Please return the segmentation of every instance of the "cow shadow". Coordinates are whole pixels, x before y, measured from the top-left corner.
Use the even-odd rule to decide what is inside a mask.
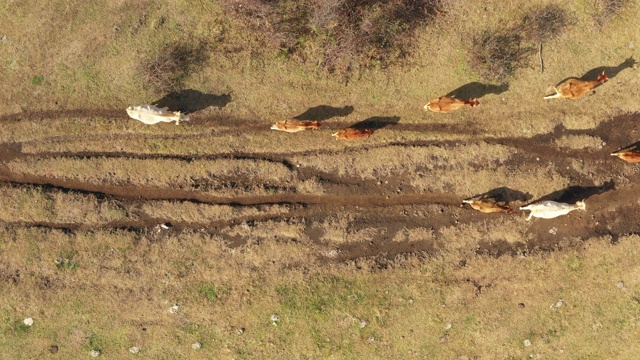
[[[479,82],[472,82],[467,84],[463,85],[456,89],[451,91],[445,96],[460,99],[469,99],[476,98],[478,99],[486,95],[491,94],[499,95],[509,89],[509,84],[507,83],[499,85],[488,84],[484,84]]]
[[[544,196],[538,200],[536,202],[549,200],[564,203],[572,204],[578,201],[582,201],[594,195],[599,195],[615,189],[615,184],[613,180],[609,180],[600,186],[571,186],[561,190],[559,190]]]
[[[625,150],[638,150],[640,147],[640,141],[639,141],[623,147],[613,152],[614,153]]]
[[[188,114],[202,110],[211,106],[222,108],[232,101],[231,93],[218,95],[203,93],[197,90],[189,89],[169,93],[152,104],[161,107],[165,107],[173,111],[179,111],[185,114]]]
[[[361,130],[371,130],[375,131],[383,128],[389,126],[396,125],[399,121],[401,117],[395,116],[391,117],[371,117],[356,123],[348,127],[351,128]]]
[[[502,201],[507,203],[516,202],[526,202],[533,198],[531,194],[516,190],[506,187],[500,187],[478,195],[471,198],[474,199],[494,199],[498,201]]]
[[[588,71],[583,75],[577,79],[584,81],[589,81],[596,80],[599,75],[604,71],[608,78],[612,79],[618,75],[622,71],[629,68],[633,68],[638,63],[631,57],[616,66],[603,66],[597,67]],[[562,84],[570,79],[576,79],[576,77],[568,77],[558,82],[556,86]]]
[[[341,108],[327,105],[321,105],[310,108],[301,114],[292,118],[303,121],[322,121],[330,119],[334,117],[344,117],[350,114],[354,111],[354,106],[345,106]]]

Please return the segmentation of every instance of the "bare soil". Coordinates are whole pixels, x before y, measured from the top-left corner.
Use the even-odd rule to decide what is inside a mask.
[[[146,202],[158,200],[230,205],[236,207],[259,207],[271,204],[289,205],[288,215],[243,217],[228,221],[172,223],[171,231],[193,228],[220,235],[232,248],[246,243],[241,237],[228,235],[222,230],[231,226],[269,221],[304,223],[304,233],[312,244],[336,250],[331,255],[321,252],[319,256],[328,262],[352,261],[365,258],[375,258],[378,266],[387,266],[390,261],[411,253],[434,255],[443,247],[441,229],[448,227],[475,227],[486,230],[486,222],[497,217],[525,217],[519,210],[507,215],[483,214],[461,205],[461,199],[478,194],[418,193],[411,189],[409,175],[402,175],[383,182],[344,177],[296,166],[287,154],[268,149],[263,153],[178,155],[91,151],[27,154],[21,151],[21,143],[0,143],[0,180],[11,186],[37,186],[58,191],[90,194],[138,207]],[[640,115],[634,114],[610,119],[595,129],[571,130],[558,126],[551,133],[530,137],[499,138],[483,137],[480,129],[443,124],[393,124],[387,129],[394,132],[411,131],[441,131],[449,133],[472,135],[481,143],[505,145],[518,150],[505,164],[514,178],[545,162],[551,164],[559,174],[569,178],[574,185],[545,196],[541,199],[568,202],[587,200],[587,212],[576,211],[565,217],[548,220],[532,220],[525,236],[527,242],[509,242],[503,239],[495,239],[490,232],[484,232],[474,252],[495,256],[512,255],[579,247],[584,240],[603,235],[610,235],[614,243],[620,236],[640,233],[639,209],[633,200],[640,196],[640,175],[636,169],[629,174],[629,167],[636,166],[611,157],[609,153],[638,140]],[[34,158],[59,157],[87,159],[94,157],[129,159],[174,158],[187,161],[204,158],[253,159],[281,163],[295,173],[299,180],[317,178],[324,187],[324,194],[303,194],[292,191],[265,195],[250,195],[232,197],[214,196],[196,191],[167,188],[155,188],[82,181],[12,172],[6,164],[12,160]],[[336,247],[322,239],[326,229],[319,225],[338,214],[350,216],[349,233],[370,229],[370,241],[346,242]],[[114,110],[76,110],[13,115],[0,118],[4,122],[19,122],[25,118],[55,119],[61,117],[82,117],[103,116],[124,119],[122,112]],[[233,126],[238,133],[269,131],[254,121],[218,118],[197,119],[185,125],[195,128],[226,125]],[[605,143],[601,149],[575,149],[559,148],[554,140],[571,135],[586,135],[598,137]],[[170,220],[140,216],[134,221],[119,221],[99,226],[103,228],[124,228],[148,231]],[[362,151],[373,147],[404,146],[438,146],[446,148],[461,144],[465,141],[419,141],[408,143],[378,144],[362,141],[356,151]],[[535,200],[522,189],[498,188],[489,193],[511,201],[515,208]],[[398,232],[427,227],[434,233],[433,239],[419,241],[392,241]],[[88,228],[83,224],[28,223],[18,222],[14,226],[40,226],[73,230]],[[594,163],[598,170],[587,175],[576,170],[576,161]],[[251,178],[235,178],[235,182],[251,188]],[[319,154],[321,151],[303,151],[302,154]],[[338,128],[345,125],[338,121],[332,125]]]

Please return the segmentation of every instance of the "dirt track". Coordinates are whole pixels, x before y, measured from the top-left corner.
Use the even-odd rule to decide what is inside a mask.
[[[528,138],[501,138],[483,137],[479,128],[440,124],[394,124],[387,127],[385,132],[424,131],[471,136],[474,142],[507,146],[517,151],[502,165],[515,177],[543,164],[550,164],[557,172],[570,180],[572,186],[547,195],[543,199],[570,202],[587,199],[587,212],[573,212],[567,217],[523,223],[523,214],[517,211],[507,215],[483,214],[460,205],[461,199],[475,194],[419,193],[409,185],[411,174],[402,174],[385,182],[379,182],[321,172],[309,167],[299,167],[290,159],[294,155],[323,155],[330,161],[333,155],[397,146],[432,147],[444,148],[473,143],[468,140],[389,142],[383,143],[367,140],[343,151],[302,149],[296,153],[284,153],[275,148],[256,153],[157,154],[111,151],[51,152],[26,153],[21,150],[27,142],[0,144],[0,178],[6,186],[37,186],[47,190],[97,195],[99,199],[114,199],[134,207],[155,200],[230,205],[234,207],[258,207],[273,204],[289,206],[286,215],[263,215],[242,217],[228,221],[200,222],[174,222],[170,232],[190,228],[220,235],[231,247],[246,244],[246,239],[223,233],[224,228],[241,224],[255,225],[266,221],[302,223],[311,248],[320,249],[316,254],[326,261],[339,262],[363,258],[376,258],[379,265],[386,267],[387,261],[407,253],[436,254],[449,239],[442,235],[442,229],[454,227],[475,228],[483,234],[474,251],[495,256],[522,254],[580,246],[589,238],[607,235],[614,241],[621,235],[640,232],[638,197],[640,193],[640,175],[633,165],[609,156],[610,152],[637,141],[640,115],[627,115],[602,123],[597,129],[569,130],[559,126],[551,133]],[[217,196],[191,189],[146,187],[134,185],[79,181],[75,179],[12,172],[7,165],[10,161],[47,158],[73,158],[77,159],[110,158],[125,162],[131,159],[170,159],[184,161],[225,159],[230,160],[249,159],[282,164],[294,174],[298,181],[317,178],[323,186],[324,194],[301,194],[288,187],[275,188],[272,195],[248,194],[240,196]],[[213,144],[217,135],[269,131],[264,125],[229,119],[200,119],[196,117],[187,127],[202,128],[202,137],[210,137]],[[104,116],[127,122],[121,111],[101,110],[77,110],[73,111],[22,114],[1,117],[0,123],[18,126],[23,119],[53,120],[64,117]],[[322,237],[326,230],[318,225],[338,214],[350,216],[347,233],[351,234],[366,230],[370,235],[369,241],[347,241],[341,244],[328,244]],[[166,220],[140,213],[135,221],[116,221],[96,226],[100,228],[122,228],[148,233]],[[575,149],[559,148],[554,141],[566,135],[586,135],[599,137],[606,144],[600,149]],[[490,230],[495,222],[520,228],[526,241],[511,241],[494,237]],[[497,184],[494,193],[511,200],[515,206],[537,200],[526,196],[526,189],[506,189]],[[36,226],[67,229],[72,231],[96,228],[79,223],[15,222],[12,226]],[[433,233],[433,238],[417,241],[393,240],[399,233],[417,228],[429,228]],[[195,138],[200,135],[140,134],[115,134],[104,139],[125,138],[132,140],[147,138]],[[87,134],[70,136],[52,136],[30,142],[80,142],[105,137]],[[588,162],[598,167],[588,175],[576,169],[576,163]],[[250,189],[252,180],[238,177],[224,180],[236,187],[239,183]],[[334,122],[333,127],[349,126],[347,122]],[[218,131],[211,124],[228,129]]]

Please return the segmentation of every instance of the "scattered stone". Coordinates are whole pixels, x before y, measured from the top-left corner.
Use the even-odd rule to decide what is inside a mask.
[[[450,330],[452,327],[452,323],[447,323],[446,325],[445,323],[444,329],[446,330]]]
[[[617,288],[620,289],[624,289],[625,285],[624,287],[624,283],[623,281],[619,281],[616,285]]]
[[[129,349],[129,350],[131,353],[136,354],[140,351],[140,348],[136,346],[134,346]]]
[[[49,347],[49,351],[52,353],[57,353],[59,349],[60,348],[56,345],[52,345]]]
[[[197,350],[201,349],[201,344],[200,342],[196,342],[191,345],[191,346],[193,350]]]
[[[100,351],[96,350],[92,350],[90,353],[90,356],[93,357],[98,357],[100,355]]]
[[[562,299],[561,299],[557,301],[555,305],[556,308],[558,308],[562,307],[564,303]]]
[[[361,320],[359,323],[359,326],[362,330],[362,328],[366,327],[367,323],[365,320]]]
[[[179,309],[179,305],[177,303],[173,305],[169,308],[169,312],[173,314],[176,314],[177,313]]]
[[[525,339],[524,342],[523,341],[525,347],[528,347],[532,345],[531,341],[529,339]]]
[[[23,319],[23,323],[28,326],[32,326],[34,322],[34,320],[30,317]]]
[[[370,344],[375,342],[375,338],[372,336],[370,336],[367,340],[368,344],[369,342]]]
[[[272,325],[277,326],[277,324],[280,319],[278,315],[276,314],[272,314],[270,318],[270,320],[272,323]]]
[[[324,256],[328,257],[329,258],[334,258],[338,256],[339,252],[338,250],[334,249],[330,250],[329,250],[325,252],[324,251]]]
[[[555,234],[553,235],[557,234],[557,228],[555,227],[553,227],[549,229],[549,233],[551,234]]]

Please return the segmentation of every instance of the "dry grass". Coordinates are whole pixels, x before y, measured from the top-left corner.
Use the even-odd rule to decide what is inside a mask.
[[[638,0],[531,4],[526,0],[442,1],[443,13],[433,21],[399,24],[383,6],[407,6],[405,1],[355,2],[362,16],[351,18],[352,24],[332,27],[333,2],[318,2],[305,13],[320,32],[297,33],[288,26],[307,27],[310,22],[271,24],[286,37],[280,58],[244,21],[229,15],[219,2],[110,2],[106,5],[80,1],[25,1],[0,4],[6,42],[1,43],[0,115],[26,111],[78,109],[121,109],[121,115],[82,116],[27,116],[20,120],[0,118],[0,143],[22,142],[22,151],[37,155],[12,161],[8,166],[12,171],[66,179],[198,191],[224,196],[272,194],[276,191],[334,194],[314,177],[301,183],[287,166],[265,160],[186,160],[50,157],[42,152],[124,152],[136,154],[248,154],[283,157],[296,165],[354,179],[403,179],[417,192],[447,192],[462,198],[503,186],[542,196],[575,183],[574,174],[600,180],[599,163],[571,157],[566,170],[547,160],[507,169],[513,148],[480,142],[491,137],[522,141],[560,126],[586,132],[555,140],[557,146],[570,149],[597,148],[597,137],[587,133],[615,115],[640,111],[637,100],[640,81],[635,69],[623,69],[593,95],[577,101],[543,101],[544,89],[571,75],[579,77],[598,66],[615,66],[638,52]],[[527,223],[520,215],[493,217],[449,206],[430,206],[417,226],[383,234],[382,209],[376,217],[337,207],[328,217],[303,216],[287,205],[247,208],[179,202],[121,203],[87,194],[5,186],[0,214],[2,222],[82,223],[80,230],[9,224],[0,225],[0,348],[4,358],[50,358],[49,345],[59,345],[59,358],[78,358],[97,348],[105,358],[127,358],[130,346],[139,346],[141,358],[428,358],[633,358],[638,354],[639,236],[576,238],[567,233],[560,243],[581,244],[520,256],[476,254],[479,243],[526,244],[536,231],[547,231],[544,221]],[[423,113],[422,104],[482,78],[466,56],[482,43],[472,40],[488,29],[497,29],[503,40],[484,44],[511,63],[486,75],[509,79],[509,91],[481,96],[481,106],[449,114]],[[158,100],[169,87],[195,89],[208,94],[234,94],[226,107],[202,109],[184,126],[144,126],[125,117],[126,106]],[[164,45],[195,44],[207,38],[206,57],[192,68],[159,71],[169,80],[153,88],[139,63],[164,52]],[[293,135],[267,131],[271,122],[292,117],[318,105],[354,106],[352,115],[323,122],[323,130]],[[399,116],[400,124],[379,130],[371,139],[350,143],[329,141],[331,131],[375,116]],[[214,227],[176,229],[158,233],[147,229],[97,228],[109,222],[134,219],[218,224]],[[377,255],[373,242],[381,246],[417,246],[434,241],[434,253],[406,255],[383,268],[373,257],[344,258],[362,253]],[[340,48],[336,33],[353,40],[355,31],[370,35],[363,47]],[[545,73],[540,73],[536,58],[523,51],[544,40]],[[358,69],[348,82],[317,68]],[[626,186],[637,170],[626,166],[617,175],[616,186]],[[282,14],[293,15],[293,0],[270,3]],[[242,189],[230,187],[240,179],[250,179],[257,187]],[[431,231],[438,217],[451,222]],[[504,27],[523,27],[510,38]],[[25,317],[35,318],[31,328],[20,324]],[[397,146],[407,141],[420,141],[422,146]],[[447,124],[463,131],[436,131]],[[403,32],[399,41],[390,30],[395,26]],[[176,315],[168,311],[174,303],[180,304]],[[203,343],[198,352],[190,347],[196,341]],[[374,188],[362,191],[383,198]]]
[[[2,277],[6,277],[25,267],[27,262],[38,265],[32,273],[20,276],[18,282],[6,285],[12,290],[3,298],[8,320],[2,330],[5,355],[36,354],[44,356],[50,343],[60,344],[60,356],[71,356],[99,346],[103,356],[125,356],[130,346],[140,346],[144,357],[173,356],[192,352],[191,343],[201,341],[203,354],[243,357],[284,356],[359,356],[373,352],[391,357],[410,352],[418,356],[458,357],[463,355],[489,357],[527,356],[532,353],[548,357],[571,356],[627,357],[635,348],[629,340],[638,335],[633,320],[640,270],[635,262],[637,237],[623,238],[615,247],[605,239],[594,239],[586,250],[518,258],[492,258],[468,255],[463,268],[446,264],[460,258],[454,253],[447,254],[426,266],[416,259],[407,260],[403,267],[382,272],[350,272],[347,267],[313,269],[305,276],[281,269],[293,259],[305,259],[296,245],[271,242],[249,246],[242,252],[226,250],[215,238],[189,233],[156,242],[125,232],[78,233],[72,237],[57,231],[33,230],[2,234],[13,241],[3,243]],[[58,269],[53,260],[62,253],[74,251],[75,269]],[[22,331],[12,325],[29,316],[34,317],[35,325]],[[613,345],[605,348],[590,341],[594,337],[606,339]],[[122,312],[122,303],[127,303],[127,319],[112,315]],[[178,314],[170,314],[169,309],[176,301],[179,305]],[[486,287],[479,293],[468,278]],[[27,259],[19,254],[37,252],[39,257]],[[100,291],[112,291],[112,298],[99,297]],[[102,269],[99,278],[91,271],[95,265]],[[279,316],[275,327],[269,320],[272,314]],[[155,279],[154,286],[146,286],[149,275]],[[529,348],[522,346],[526,338],[534,344]],[[77,294],[70,299],[66,295],[70,290]],[[32,293],[31,288],[41,288],[41,293]],[[260,345],[270,340],[274,347]],[[622,279],[624,289],[615,287]],[[67,330],[59,332],[60,321]],[[90,324],[81,319],[91,317]]]
[[[38,187],[0,187],[0,193],[5,200],[0,207],[0,220],[7,222],[50,223],[65,225],[70,224],[75,225],[79,224],[88,225],[106,224],[113,221],[124,220],[128,218],[127,209],[115,201],[97,199],[96,196],[73,193],[65,193],[57,191],[48,191]]]
[[[597,149],[601,149],[603,145],[603,141],[598,137],[586,135],[570,135],[557,139],[555,142],[557,146],[562,147],[573,149],[582,149],[586,148]]]
[[[125,161],[107,158],[78,159],[74,158],[48,158],[50,159],[16,160],[9,163],[9,168],[18,173],[104,184],[127,185],[156,188],[198,190],[206,193],[225,196],[251,193],[256,194],[268,194],[274,189],[283,189],[293,181],[293,174],[284,164],[251,160],[228,160],[230,159],[185,161],[166,159],[129,159]],[[253,183],[260,184],[259,188],[252,188]],[[242,183],[243,179],[249,183],[246,188]],[[179,168],[180,172],[170,171]]]
[[[211,222],[220,221],[228,221],[235,220],[236,222],[245,219],[285,216],[291,211],[291,207],[284,205],[265,205],[259,208],[253,207],[236,207],[225,205],[218,205],[200,204],[189,202],[161,201],[151,201],[143,203],[140,208],[147,216],[161,219],[171,222],[183,222],[204,225]]]

